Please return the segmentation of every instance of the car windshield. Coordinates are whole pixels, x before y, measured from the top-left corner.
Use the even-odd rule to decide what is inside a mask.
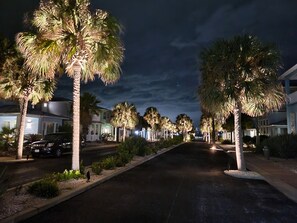
[[[64,138],[68,137],[66,135],[58,134],[47,134],[49,135],[45,135],[43,139],[45,140],[52,141],[58,140]]]

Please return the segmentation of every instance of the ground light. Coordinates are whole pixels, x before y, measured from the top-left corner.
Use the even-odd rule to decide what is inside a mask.
[[[213,146],[209,148],[211,149],[209,150],[214,151],[223,151],[223,149],[219,148],[215,145],[211,145]]]

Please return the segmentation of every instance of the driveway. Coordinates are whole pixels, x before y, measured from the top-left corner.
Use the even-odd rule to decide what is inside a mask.
[[[24,222],[62,222],[66,223],[85,222],[135,222],[139,223],[146,222],[263,222],[271,223],[278,222],[295,223],[297,218],[297,205],[264,181],[238,179],[224,175],[223,170],[227,168],[228,157],[224,152],[208,150],[209,145],[202,143],[189,143],[178,147],[146,163],[120,175],[84,193],[29,219]]]

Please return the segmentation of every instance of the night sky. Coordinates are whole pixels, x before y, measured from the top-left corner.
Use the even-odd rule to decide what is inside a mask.
[[[105,86],[99,79],[86,85],[82,84],[81,92],[87,91],[96,95],[101,102],[99,105],[110,109],[118,102],[127,101],[134,104],[142,116],[147,107],[153,106],[157,108],[162,116],[168,116],[173,122],[178,114],[185,113],[190,116],[197,125],[201,113],[197,93],[199,82],[199,54],[203,48],[208,46],[219,38],[229,38],[233,36],[247,33],[258,36],[262,41],[275,43],[280,49],[283,60],[283,68],[279,74],[297,63],[297,0],[292,0],[166,0],[91,0],[91,7],[104,9],[110,12],[121,22],[125,29],[122,37],[125,47],[125,58],[122,67],[122,76],[115,85]],[[14,38],[15,33],[24,31],[22,20],[25,12],[29,12],[38,6],[39,0],[0,0],[0,32],[7,37]],[[72,80],[64,76],[60,81],[55,96],[62,96],[72,99]]]

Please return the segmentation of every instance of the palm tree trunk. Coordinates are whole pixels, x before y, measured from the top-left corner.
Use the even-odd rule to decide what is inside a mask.
[[[215,141],[215,120],[213,116],[212,117],[212,142],[214,145]]]
[[[23,151],[23,147],[24,137],[26,121],[27,112],[28,102],[28,98],[26,97],[22,99],[20,99],[20,123],[18,135],[18,142],[17,159],[22,159]]]
[[[241,118],[241,104],[240,102],[236,102],[235,108],[234,111],[234,124],[235,140],[235,144],[236,156],[237,166],[238,170],[242,171],[246,171],[246,167],[243,152],[243,144],[242,137]]]
[[[124,125],[123,130],[123,140],[121,141],[125,142],[126,134],[126,127]]]
[[[260,146],[260,140],[259,125],[259,118],[257,115],[256,120],[256,148],[259,148]]]
[[[72,151],[73,149],[72,158],[72,170],[79,170],[80,168],[79,161],[79,157],[80,137],[80,84],[81,70],[80,66],[76,66],[74,71],[73,84],[73,126],[72,147]]]

